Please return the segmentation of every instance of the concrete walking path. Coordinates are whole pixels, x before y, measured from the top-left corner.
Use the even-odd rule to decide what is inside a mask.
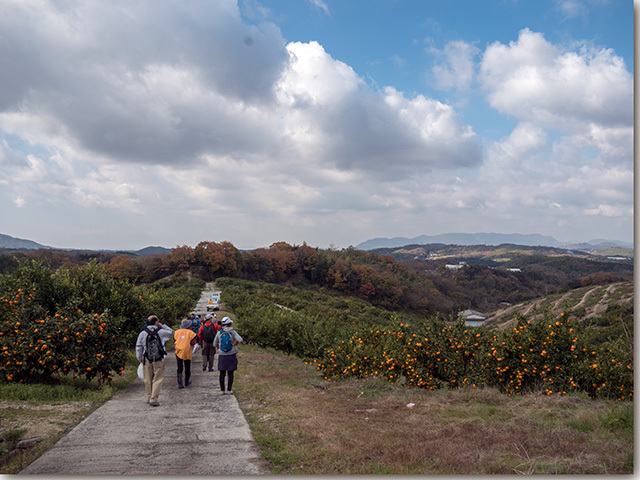
[[[165,378],[159,399],[160,407],[149,407],[143,381],[136,379],[90,415],[40,457],[23,470],[19,474],[74,475],[150,475],[173,476],[202,475],[254,475],[270,473],[253,439],[247,422],[234,395],[223,395],[219,390],[219,372],[202,371],[201,352],[197,351],[192,360],[192,385],[178,390],[175,355],[172,349],[167,356]]]

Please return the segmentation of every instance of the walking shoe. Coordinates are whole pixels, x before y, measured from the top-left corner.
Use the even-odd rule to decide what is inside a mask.
[[[233,391],[230,390],[226,392],[228,393],[226,394],[233,395]]]
[[[207,366],[206,362],[205,364],[203,364],[202,370],[205,371],[207,367]]]
[[[150,402],[149,405],[153,407],[155,407],[159,406],[159,403],[157,402]]]
[[[213,372],[215,370],[213,368],[209,368],[208,370],[209,372]]]

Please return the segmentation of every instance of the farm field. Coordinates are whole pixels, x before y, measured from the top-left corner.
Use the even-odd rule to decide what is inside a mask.
[[[490,313],[487,324],[505,328],[512,325],[514,314],[523,315],[532,320],[541,319],[546,311],[556,315],[568,310],[572,310],[578,315],[586,319],[592,318],[605,312],[610,303],[621,304],[632,304],[634,297],[634,282],[618,282],[613,284],[583,287],[566,292],[545,296],[537,299],[508,306]]]

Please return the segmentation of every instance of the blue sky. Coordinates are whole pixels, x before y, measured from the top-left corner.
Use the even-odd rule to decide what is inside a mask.
[[[484,1],[358,0],[80,1],[0,2],[0,63],[0,147],[0,233],[66,248],[136,249],[151,245],[195,245],[202,240],[229,241],[240,248],[267,246],[276,241],[342,248],[376,237],[432,235],[453,232],[540,233],[566,242],[603,238],[631,242],[633,234],[633,2],[610,0]]]

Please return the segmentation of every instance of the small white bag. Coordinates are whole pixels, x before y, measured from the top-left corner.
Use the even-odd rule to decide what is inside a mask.
[[[138,368],[137,371],[137,375],[139,379],[144,381],[143,364],[144,363],[140,363]]]
[[[194,354],[200,349],[200,345],[201,344],[197,343],[193,346],[192,350],[192,354]]]

